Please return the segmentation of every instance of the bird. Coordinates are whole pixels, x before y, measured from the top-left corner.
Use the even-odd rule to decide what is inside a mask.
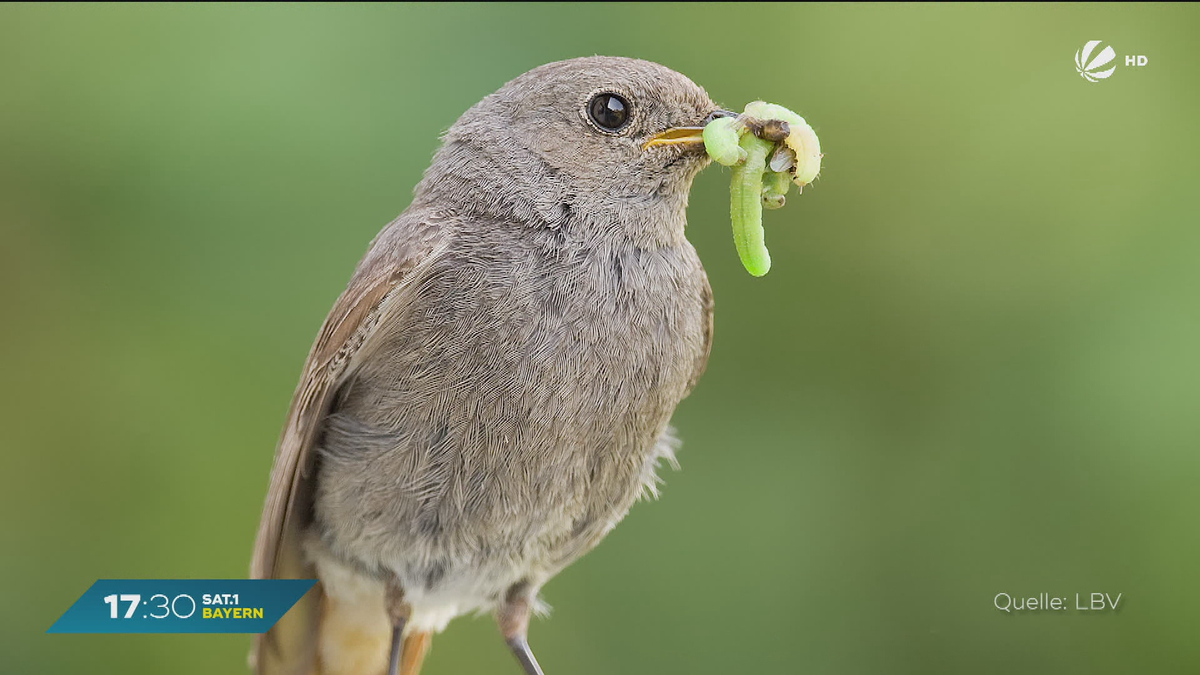
[[[434,635],[461,614],[489,612],[526,675],[543,675],[527,639],[531,615],[542,610],[542,585],[601,542],[640,497],[657,493],[659,464],[673,461],[678,442],[670,421],[676,406],[692,391],[707,365],[713,337],[713,293],[704,269],[685,232],[689,191],[697,174],[710,163],[701,135],[707,122],[735,114],[718,107],[703,88],[665,65],[626,57],[589,56],[542,65],[514,78],[465,112],[445,133],[406,210],[377,234],[323,323],[305,362],[276,451],[251,563],[251,578],[316,578],[319,582],[277,625],[257,638],[249,660],[260,675],[415,675]]]

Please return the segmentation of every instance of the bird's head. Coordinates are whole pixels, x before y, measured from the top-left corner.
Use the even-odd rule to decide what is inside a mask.
[[[451,205],[457,211],[546,226],[627,234],[636,239],[666,243],[682,236],[687,198],[693,178],[709,162],[701,136],[704,125],[716,117],[734,114],[719,109],[700,86],[681,74],[653,62],[619,57],[585,57],[543,65],[515,78],[468,110],[445,134],[443,144],[417,190],[417,199]]]

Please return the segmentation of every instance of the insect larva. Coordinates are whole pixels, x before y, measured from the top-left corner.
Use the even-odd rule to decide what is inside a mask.
[[[731,186],[731,218],[735,244],[744,267],[754,276],[763,276],[770,270],[771,260],[765,244],[765,234],[762,224],[762,210],[782,208],[786,200],[786,194],[792,182],[802,187],[813,180],[820,171],[821,156],[819,142],[815,133],[802,117],[781,106],[757,101],[747,105],[741,116],[716,118],[704,128],[703,137],[706,151],[713,160],[723,165],[732,167]]]
[[[744,131],[737,118],[729,117],[724,117],[716,119],[704,127],[703,136],[706,151],[713,160],[725,166],[733,166],[745,160],[746,156],[746,151],[739,147],[739,136]]]
[[[782,142],[795,153],[796,161],[791,173],[793,182],[802,187],[815,179],[820,170],[822,156],[818,137],[813,130],[801,116],[779,105],[758,101],[747,104],[743,116],[761,120],[781,120],[788,124],[790,133]]]
[[[769,271],[771,263],[770,256],[765,244],[765,235],[762,223],[763,193],[763,178],[768,154],[772,151],[774,145],[751,134],[744,134],[738,144],[746,152],[746,160],[741,164],[733,167],[731,181],[731,219],[735,244],[744,267],[754,276],[763,276]]]

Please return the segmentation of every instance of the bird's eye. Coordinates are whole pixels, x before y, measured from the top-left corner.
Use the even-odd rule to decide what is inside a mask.
[[[629,118],[629,106],[626,100],[620,96],[610,93],[601,93],[593,97],[588,106],[588,111],[592,121],[602,129],[609,131],[616,131],[625,126]]]

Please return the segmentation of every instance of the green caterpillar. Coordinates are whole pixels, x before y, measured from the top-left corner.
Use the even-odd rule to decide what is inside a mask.
[[[771,262],[762,225],[762,209],[782,208],[790,182],[804,187],[819,175],[822,154],[817,136],[803,118],[782,106],[757,101],[747,105],[742,115],[715,119],[704,128],[703,137],[706,151],[713,160],[723,165],[732,167],[731,188],[731,218],[735,243],[742,263],[749,273],[758,278],[769,271]]]

